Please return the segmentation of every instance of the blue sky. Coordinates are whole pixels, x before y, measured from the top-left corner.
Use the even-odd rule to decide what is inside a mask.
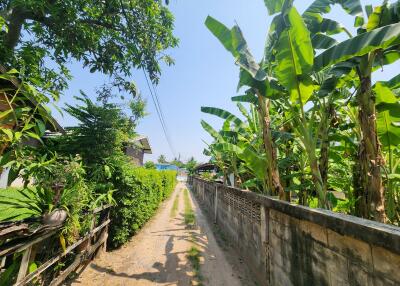
[[[212,140],[201,127],[199,120],[203,119],[215,126],[219,126],[223,123],[218,119],[200,112],[200,106],[213,106],[223,108],[238,113],[235,106],[229,99],[237,94],[236,89],[238,78],[238,67],[234,65],[232,57],[204,26],[204,22],[207,15],[211,15],[228,26],[234,25],[236,21],[242,29],[251,50],[256,59],[261,59],[266,35],[272,17],[268,16],[263,0],[172,0],[169,6],[175,17],[175,29],[174,33],[180,40],[179,47],[168,52],[176,61],[175,66],[169,67],[163,66],[163,71],[160,82],[157,88],[160,101],[176,155],[180,154],[181,160],[186,160],[193,155],[199,162],[208,160],[202,153],[205,146],[202,140],[208,141]],[[136,83],[142,95],[147,101],[148,116],[141,120],[138,129],[139,133],[148,136],[154,153],[146,156],[145,160],[156,160],[160,154],[165,154],[169,160],[174,158],[166,141],[152,101],[142,72],[137,70],[132,78]],[[58,104],[63,107],[65,102],[74,103],[73,96],[78,94],[81,89],[94,99],[94,89],[108,80],[99,73],[92,74],[82,68],[80,63],[75,62],[70,64],[74,78],[70,83],[69,89]],[[335,7],[328,17],[339,21],[349,28],[353,26],[352,18],[341,11],[340,7]],[[395,75],[394,65],[385,68],[383,72],[379,71],[374,75],[376,80],[388,79]],[[58,119],[62,126],[74,126],[77,122],[66,114],[62,116],[55,112],[54,117]],[[295,1],[296,6],[301,13],[312,1],[310,0]],[[378,4],[382,1],[363,0],[363,4]]]

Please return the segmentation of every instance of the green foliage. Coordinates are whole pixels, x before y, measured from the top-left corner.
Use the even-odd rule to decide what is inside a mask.
[[[172,34],[173,24],[173,16],[161,1],[147,0],[113,0],[104,2],[79,0],[75,1],[54,1],[46,2],[38,0],[28,1],[13,0],[9,1],[1,0],[0,5],[0,13],[3,19],[0,23],[0,63],[23,70],[23,77],[28,79],[45,90],[57,92],[65,90],[67,86],[67,82],[71,77],[66,63],[73,59],[79,61],[92,72],[100,72],[108,75],[113,78],[111,86],[119,90],[125,90],[134,94],[130,83],[124,78],[131,75],[132,67],[145,68],[153,81],[157,81],[160,73],[159,60],[164,59],[168,64],[172,63],[170,57],[163,54],[164,50],[176,46],[178,41]],[[54,65],[47,65],[50,59],[58,69],[54,70]],[[29,38],[22,36],[29,34]]]
[[[23,157],[12,167],[19,166],[19,172],[24,179],[26,186],[21,189],[8,188],[0,191],[0,206],[4,211],[1,212],[0,221],[17,220],[28,218],[32,218],[39,219],[43,215],[51,213],[54,209],[63,209],[67,211],[68,217],[64,229],[64,233],[70,243],[81,234],[85,233],[88,229],[88,223],[89,217],[81,215],[83,211],[87,211],[96,207],[107,199],[96,196],[92,193],[92,187],[86,182],[85,178],[86,174],[79,157],[73,158],[65,158],[56,156],[45,162],[41,162],[42,158],[35,156],[31,152]],[[32,187],[26,184],[31,181]]]
[[[197,162],[194,157],[192,157],[186,162],[185,167],[189,174],[193,174],[194,170],[196,167],[198,163]]]
[[[157,160],[157,162],[161,164],[165,164],[168,163],[166,159],[165,155],[161,154]]]
[[[40,141],[47,128],[54,126],[54,123],[49,108],[45,106],[50,102],[50,98],[42,93],[32,85],[24,81],[16,85],[16,77],[20,74],[14,69],[0,75],[0,79],[4,81],[2,86],[0,86],[0,104],[2,107],[0,114],[0,156],[2,156],[2,165],[15,158],[16,154],[21,147],[21,142],[29,140],[33,140]]]
[[[109,157],[123,154],[123,147],[135,134],[134,130],[136,122],[131,121],[127,115],[120,108],[113,104],[98,105],[91,101],[87,96],[77,97],[77,100],[84,104],[75,106],[67,105],[66,111],[72,116],[76,118],[79,122],[77,127],[68,128],[68,134],[60,139],[58,150],[60,152],[70,154],[80,154],[85,165],[90,168],[97,168],[98,165],[103,165]]]
[[[314,70],[318,71],[323,68],[339,62],[342,62],[357,56],[361,56],[380,49],[386,49],[392,46],[397,46],[400,42],[400,22],[395,24],[389,25],[359,35],[355,37],[337,44],[319,55],[315,59]]]
[[[112,209],[111,216],[112,223],[110,226],[110,243],[113,247],[117,247],[128,241],[131,236],[135,234],[154,213],[161,202],[171,194],[174,189],[176,182],[176,171],[159,171],[140,168],[133,168],[129,165],[120,165],[113,175],[113,183],[117,191],[113,194],[117,205]]]
[[[240,68],[238,89],[247,88],[242,95],[232,97],[232,101],[247,103],[250,108],[237,105],[245,120],[219,108],[202,107],[203,112],[223,118],[222,128],[217,129],[202,120],[200,125],[214,138],[204,151],[219,168],[224,175],[224,184],[228,183],[227,177],[233,175],[235,179],[232,185],[272,194],[278,190],[280,198],[291,201],[290,192],[295,192],[300,204],[331,209],[385,221],[384,203],[388,204],[386,212],[392,223],[399,223],[399,208],[398,162],[400,130],[399,74],[388,80],[371,85],[373,72],[384,65],[390,64],[400,59],[399,46],[399,0],[389,4],[386,0],[379,7],[366,6],[368,19],[364,19],[361,0],[314,0],[301,16],[290,1],[273,0],[265,2],[270,15],[274,15],[266,42],[265,53],[261,62],[257,63],[251,54],[240,29],[237,25],[229,29],[209,15],[204,24],[234,58]],[[325,17],[335,4],[339,4],[345,12],[353,16],[358,35],[354,36],[340,23]],[[346,199],[342,202],[334,196],[334,192],[344,192]],[[375,199],[364,202],[365,212],[360,215],[360,204],[366,197]],[[335,35],[346,34],[346,39],[340,42]],[[382,186],[385,190],[386,198],[382,198]]]
[[[149,169],[156,169],[156,167],[155,163],[151,161],[147,161],[144,165],[144,168]]]

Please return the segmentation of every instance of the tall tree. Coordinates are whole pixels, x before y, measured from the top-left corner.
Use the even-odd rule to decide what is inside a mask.
[[[158,163],[162,164],[166,164],[167,162],[165,155],[161,154],[157,160]]]
[[[375,69],[383,65],[392,63],[400,58],[399,46],[400,42],[400,19],[399,15],[400,1],[390,4],[385,1],[374,9],[370,6],[367,10],[368,17],[367,21],[364,20],[360,1],[352,0],[356,26],[361,26],[358,30],[358,35],[354,36],[346,32],[350,37],[350,39],[334,44],[316,57],[314,69],[319,70],[343,62],[356,71],[358,78],[355,83],[356,95],[356,103],[358,107],[358,121],[360,126],[361,138],[359,145],[355,171],[354,190],[357,198],[356,213],[360,216],[385,222],[386,218],[385,209],[384,187],[381,173],[385,163],[378,134],[377,118],[379,114],[377,110],[376,92],[374,92],[372,82],[372,74]],[[380,113],[388,110],[388,105],[381,104]],[[321,12],[317,5],[311,13]],[[398,110],[390,112],[393,114],[400,111]]]
[[[110,76],[113,81],[107,88],[114,88],[134,93],[136,89],[125,79],[131,75],[132,68],[142,68],[146,70],[153,81],[157,82],[160,72],[159,59],[163,58],[169,65],[173,60],[162,52],[177,45],[177,39],[172,35],[173,23],[173,16],[161,1],[149,0],[77,0],[73,1],[35,0],[28,1],[12,0],[0,0],[0,23],[5,22],[7,28],[0,29],[0,63],[10,68],[18,68],[21,72],[21,77],[28,77],[44,90],[58,93],[66,88],[70,73],[65,64],[71,60],[79,61],[92,72],[100,72]],[[54,65],[48,65],[49,60],[53,61],[58,67],[58,71],[53,70]]]

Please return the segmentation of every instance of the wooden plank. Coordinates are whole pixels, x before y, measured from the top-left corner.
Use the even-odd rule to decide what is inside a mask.
[[[75,271],[81,264],[84,261],[88,258],[103,244],[105,244],[107,236],[105,236],[97,242],[92,246],[90,248],[87,254],[88,255],[78,254],[73,263],[69,266],[58,276],[51,282],[49,286],[57,286],[61,284],[68,276],[71,272]]]
[[[108,220],[104,222],[85,236],[67,248],[66,251],[53,258],[49,260],[43,264],[33,272],[29,274],[22,280],[15,284],[15,286],[25,285],[27,283],[31,281],[38,276],[52,265],[58,261],[63,257],[69,253],[87,239],[90,239],[93,235],[94,234],[99,231],[110,223],[110,222],[109,218]]]
[[[42,241],[55,234],[60,230],[56,229],[46,234],[39,236],[36,238],[28,242],[24,242],[18,243],[14,245],[8,246],[4,246],[0,248],[0,257],[5,256],[11,254],[15,252],[20,252],[28,248],[33,245]]]
[[[32,248],[32,246],[29,246],[24,252],[19,269],[18,276],[16,282],[18,283],[26,276],[28,269],[30,259]]]
[[[84,259],[84,258],[83,254],[78,254],[75,258],[71,265],[67,267],[64,271],[51,282],[49,286],[55,286],[59,285],[67,278],[69,274],[77,269]]]
[[[112,206],[111,204],[107,204],[107,205],[102,206],[94,209],[92,213],[95,214],[102,211],[103,210],[104,210],[111,207]]]

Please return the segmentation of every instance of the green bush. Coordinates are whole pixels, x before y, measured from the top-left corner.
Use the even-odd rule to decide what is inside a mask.
[[[112,208],[111,215],[112,222],[109,231],[110,238],[109,243],[111,247],[117,247],[128,241],[131,236],[135,234],[137,230],[141,228],[152,216],[161,202],[171,194],[176,184],[176,171],[160,171],[142,168],[132,168],[132,166],[125,166],[123,164],[119,170],[115,170],[114,180],[114,184],[116,191],[113,196],[117,204]]]

